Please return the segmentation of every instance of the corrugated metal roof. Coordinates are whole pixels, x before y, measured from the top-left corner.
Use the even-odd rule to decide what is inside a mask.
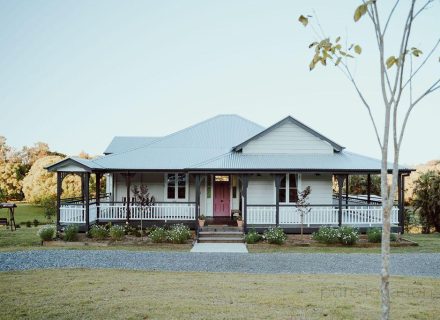
[[[158,137],[140,137],[120,136],[115,136],[111,142],[104,152],[104,154],[111,154],[118,153],[130,150],[136,148],[140,147],[145,146],[158,139],[161,139]]]
[[[381,161],[346,151],[342,151],[331,154],[244,154],[230,150],[234,147],[262,132],[264,127],[236,115],[220,115],[161,138],[145,137],[115,137],[106,151],[124,150],[91,160],[72,158],[70,160],[92,169],[121,170],[258,170],[298,170],[321,171],[325,170],[358,171],[380,171]],[[69,159],[65,159],[47,169],[54,171]],[[401,167],[402,171],[411,169]]]
[[[145,146],[134,148],[120,153],[108,155],[93,161],[101,166],[110,169],[184,169],[196,164],[229,152],[234,145],[246,140],[264,130],[264,127],[236,115],[220,115],[154,141]]]
[[[315,171],[325,170],[358,171],[362,170],[369,171],[376,171],[381,169],[381,161],[376,159],[345,151],[331,154],[272,154],[244,154],[235,152],[231,152],[200,164],[193,166],[192,169],[199,169],[222,170],[226,169],[233,170],[271,170],[269,169],[278,170],[284,169],[295,170],[306,170]],[[408,168],[400,167],[401,170],[408,170]]]

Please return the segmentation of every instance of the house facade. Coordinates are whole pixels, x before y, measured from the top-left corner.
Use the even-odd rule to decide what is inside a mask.
[[[105,151],[104,156],[91,160],[68,158],[50,166],[48,170],[57,173],[58,190],[57,223],[59,227],[73,223],[79,224],[85,231],[94,223],[112,222],[154,224],[183,222],[196,227],[199,215],[205,215],[210,224],[223,223],[234,216],[242,216],[245,228],[265,229],[270,226],[281,226],[288,232],[298,232],[302,220],[297,205],[298,196],[308,185],[311,189],[309,211],[304,217],[303,222],[306,231],[312,231],[322,225],[348,225],[364,228],[382,225],[382,211],[379,199],[369,192],[363,197],[349,197],[347,185],[349,175],[368,175],[367,191],[371,188],[371,175],[380,173],[381,161],[346,151],[343,147],[292,117],[285,118],[268,128],[263,127],[236,115],[220,115],[163,137],[115,137]],[[392,212],[392,223],[394,230],[403,231],[403,206],[404,178],[413,170],[399,166],[398,201]],[[77,174],[82,177],[83,187],[82,197],[75,199],[62,199],[62,181],[67,174]],[[143,203],[136,191],[140,186],[148,188],[148,204]],[[96,175],[96,188],[94,192],[89,191],[90,175]],[[105,177],[105,194],[99,191],[103,189],[103,177]],[[337,182],[337,193],[333,190],[334,181]]]

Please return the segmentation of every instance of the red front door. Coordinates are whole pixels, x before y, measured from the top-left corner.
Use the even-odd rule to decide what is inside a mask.
[[[230,217],[230,183],[228,178],[227,181],[214,181],[214,217]],[[218,179],[213,179],[216,180]],[[227,179],[222,179],[225,180]]]

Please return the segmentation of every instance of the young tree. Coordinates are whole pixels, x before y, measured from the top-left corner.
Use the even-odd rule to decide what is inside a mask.
[[[382,242],[381,249],[382,254],[381,283],[381,319],[389,319],[390,313],[389,267],[390,261],[390,218],[397,187],[399,155],[407,122],[412,111],[424,98],[440,88],[440,78],[436,78],[415,97],[413,90],[414,85],[420,82],[416,76],[430,58],[439,59],[436,55],[440,39],[435,42],[426,55],[418,48],[413,46],[414,40],[411,36],[414,22],[418,20],[422,14],[435,0],[426,0],[422,2],[414,0],[401,2],[396,0],[388,12],[384,16],[383,1],[375,0],[364,0],[355,10],[353,19],[356,23],[364,17],[369,18],[376,41],[378,50],[378,80],[383,103],[384,115],[382,119],[374,118],[371,106],[365,93],[356,81],[348,64],[348,60],[362,54],[362,47],[358,44],[342,45],[341,37],[337,37],[333,40],[325,37],[310,44],[314,51],[314,55],[309,67],[312,71],[319,63],[325,66],[330,62],[340,69],[353,86],[367,112],[372,123],[377,141],[381,151],[381,192],[383,215]],[[399,35],[387,33],[396,10],[406,10],[403,32]],[[397,37],[400,39],[398,47],[389,49],[388,44]],[[300,15],[299,20],[304,26],[308,25],[310,16]],[[387,179],[388,170],[392,171],[391,184]],[[383,131],[379,131],[378,122],[383,121]],[[389,158],[393,159],[392,167],[387,166]],[[399,122],[398,114],[404,118]],[[414,64],[413,60],[419,63]],[[388,53],[392,50],[393,54]],[[393,155],[389,156],[392,151]]]
[[[308,202],[308,198],[311,192],[311,187],[307,186],[303,191],[299,193],[297,203],[297,208],[300,214],[301,232],[301,240],[303,237],[303,233],[304,219],[305,215],[309,213],[311,209],[309,207],[310,203]]]

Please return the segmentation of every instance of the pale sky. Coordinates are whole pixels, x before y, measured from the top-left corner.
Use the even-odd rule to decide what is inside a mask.
[[[370,23],[366,18],[355,24],[352,17],[357,1],[260,1],[256,0],[242,1],[112,1],[108,0],[40,1],[20,1],[0,0],[0,135],[6,136],[8,143],[17,148],[39,141],[47,142],[52,150],[74,155],[83,150],[94,155],[101,154],[114,136],[162,136],[222,113],[235,113],[267,127],[290,114],[353,152],[380,158],[380,153],[366,111],[347,79],[334,67],[320,68],[309,73],[308,65],[313,55],[307,45],[316,39],[310,28],[304,28],[297,20],[300,14],[317,15],[326,36],[341,36],[362,46],[363,54],[351,63],[355,77],[373,105],[375,117],[381,118],[383,112],[378,83],[377,52]],[[417,106],[410,120],[401,154],[402,163],[415,164],[440,158],[440,90]],[[436,1],[416,24],[410,46],[415,46],[427,53],[440,34],[440,2]],[[419,85],[414,88],[415,95],[440,76],[439,49],[435,57],[418,76]],[[389,36],[395,41],[403,22],[403,13],[398,11],[394,20],[398,25],[389,29]],[[388,54],[396,54],[390,46]]]

